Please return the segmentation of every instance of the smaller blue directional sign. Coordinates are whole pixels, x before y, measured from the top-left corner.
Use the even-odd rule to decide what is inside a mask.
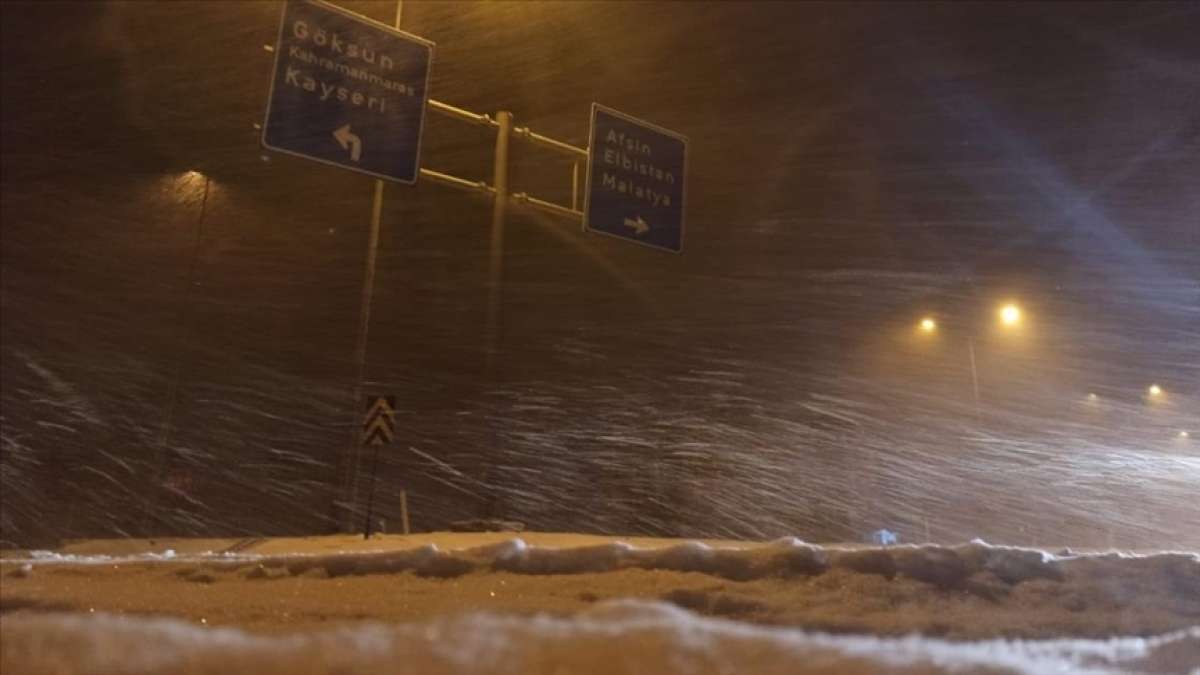
[[[394,181],[414,185],[419,175],[419,151],[428,94],[433,51],[433,43],[318,0],[286,0],[276,47],[275,63],[262,138],[264,147]]]
[[[677,253],[681,251],[683,239],[687,137],[594,103],[592,109],[588,167],[583,221],[585,230],[608,234]]]

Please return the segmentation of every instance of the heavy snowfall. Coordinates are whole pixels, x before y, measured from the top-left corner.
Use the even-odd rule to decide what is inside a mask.
[[[335,6],[433,43],[419,167],[459,179],[375,186],[374,178],[270,149],[264,132],[285,2],[3,2],[0,318],[0,661],[31,672],[371,672],[585,672],[600,658],[610,672],[872,672],[1186,671],[1195,668],[1200,507],[1200,7],[1194,4],[346,2]],[[584,231],[586,162],[548,146],[587,148],[594,103],[687,138],[686,167],[648,162],[682,192],[679,254],[636,244],[656,220],[630,212],[624,238]],[[394,433],[380,446],[361,446],[364,400],[394,400]],[[496,196],[499,121],[513,115],[506,206]],[[322,140],[356,160],[364,141],[339,122]],[[261,600],[287,585],[313,605],[298,614]],[[530,603],[493,606],[493,583],[523,584]],[[414,584],[462,602],[401,605]],[[525,530],[448,542],[444,530]],[[638,209],[667,208],[647,191]],[[153,644],[128,663],[132,643]]]

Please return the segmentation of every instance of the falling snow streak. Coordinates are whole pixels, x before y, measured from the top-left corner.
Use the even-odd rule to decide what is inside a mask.
[[[585,235],[557,218],[514,211],[506,231],[502,285],[488,279],[490,203],[432,186],[387,193],[365,386],[397,397],[396,442],[381,453],[377,505],[388,530],[398,529],[400,490],[407,490],[414,527],[427,531],[481,516],[521,520],[531,529],[853,541],[886,527],[906,541],[984,539],[1011,544],[1200,547],[1200,512],[1189,506],[1200,478],[1200,210],[1196,9],[1180,6],[1100,6],[1081,12],[1021,6],[886,6],[603,3],[411,3],[404,27],[440,44],[432,87],[440,98],[478,112],[512,108],[520,124],[579,145],[587,140],[587,109],[595,99],[685,132],[690,139],[687,254],[669,259]],[[0,544],[49,545],[64,537],[154,534],[294,534],[327,530],[336,452],[350,434],[353,344],[372,186],[355,176],[281,157],[263,161],[253,123],[261,120],[279,8],[258,3],[95,4],[70,6],[12,5],[4,13],[0,444]],[[432,166],[472,178],[490,176],[490,132],[431,117],[422,151]],[[513,152],[513,185],[568,204],[570,165],[523,147]],[[997,305],[1019,301],[1022,331],[1006,333],[994,324]],[[501,298],[492,353],[485,337],[489,294]],[[923,316],[936,317],[934,335],[913,331]],[[579,41],[606,25],[603,40]]]

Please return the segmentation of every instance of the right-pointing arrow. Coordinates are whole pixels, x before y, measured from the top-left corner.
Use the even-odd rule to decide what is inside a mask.
[[[624,218],[624,225],[633,229],[637,235],[642,235],[650,230],[650,226],[639,215],[634,219]]]
[[[359,136],[352,133],[350,125],[346,124],[334,131],[333,135],[335,139],[343,149],[349,148],[351,160],[357,162],[360,160],[362,144]]]

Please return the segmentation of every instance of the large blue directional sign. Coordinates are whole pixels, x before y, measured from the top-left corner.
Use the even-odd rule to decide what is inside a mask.
[[[317,0],[288,0],[283,10],[262,143],[267,148],[407,184],[415,183],[419,174],[419,151],[428,94],[433,51],[433,43]]]
[[[593,103],[589,146],[589,158],[584,213],[584,229],[616,236],[677,253],[681,251],[683,238],[687,139],[683,136],[600,105]]]

